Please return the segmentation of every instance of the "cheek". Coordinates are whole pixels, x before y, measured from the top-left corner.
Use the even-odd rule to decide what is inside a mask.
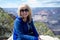
[[[23,15],[22,11],[21,13],[20,11],[20,15]]]
[[[29,13],[26,14],[29,15]]]

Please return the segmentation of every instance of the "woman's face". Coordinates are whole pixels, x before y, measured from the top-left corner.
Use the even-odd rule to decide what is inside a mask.
[[[29,16],[29,12],[28,8],[25,8],[25,7],[20,10],[20,15],[25,18],[27,18],[28,14]]]

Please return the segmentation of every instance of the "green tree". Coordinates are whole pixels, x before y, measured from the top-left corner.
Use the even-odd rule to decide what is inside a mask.
[[[54,36],[54,34],[48,27],[45,23],[41,22],[33,22],[36,24],[34,24],[39,34],[43,35],[47,35]]]
[[[10,36],[12,34],[13,24],[14,19],[8,14],[10,13],[8,13],[3,10],[3,8],[0,8],[0,36]]]

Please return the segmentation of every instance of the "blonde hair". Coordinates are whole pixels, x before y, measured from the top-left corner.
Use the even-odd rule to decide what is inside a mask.
[[[32,12],[31,9],[27,4],[23,4],[19,6],[18,9],[18,16],[22,17],[20,11],[23,7],[25,7],[30,11],[28,12],[29,14],[27,18],[28,22],[29,21],[30,24],[32,18],[31,14],[32,16]]]

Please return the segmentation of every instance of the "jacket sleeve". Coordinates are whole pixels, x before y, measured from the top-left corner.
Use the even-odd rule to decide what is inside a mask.
[[[39,35],[34,25],[34,23],[32,19],[31,24],[33,33],[35,37],[38,37]]]
[[[28,35],[24,35],[22,27],[20,22],[19,21],[15,21],[14,24],[14,30],[16,30],[16,31],[18,35],[18,36],[17,40],[20,40],[21,38],[25,40],[38,40],[38,37],[36,37]]]

